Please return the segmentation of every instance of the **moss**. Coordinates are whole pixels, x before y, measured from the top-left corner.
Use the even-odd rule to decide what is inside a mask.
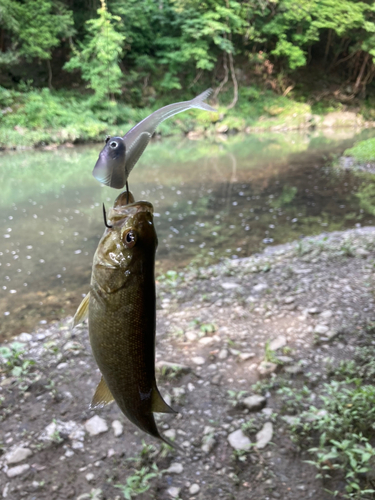
[[[375,162],[375,138],[374,138],[358,142],[352,148],[345,150],[344,155],[352,157],[359,162]]]

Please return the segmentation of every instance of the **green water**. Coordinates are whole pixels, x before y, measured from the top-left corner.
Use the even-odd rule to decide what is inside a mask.
[[[192,141],[179,139],[156,141],[149,146],[130,178],[130,186],[137,199],[145,199],[153,203],[159,243],[156,274],[190,265],[202,265],[217,262],[224,257],[237,258],[250,255],[263,249],[266,245],[283,243],[306,235],[370,224],[375,220],[375,190],[369,189],[372,178],[370,174],[358,175],[332,167],[332,159],[357,140],[368,137],[370,132],[355,135],[347,131],[342,133],[336,132],[330,137],[292,133],[238,136]],[[6,337],[33,329],[37,325],[72,314],[89,286],[92,258],[104,227],[101,204],[111,205],[119,192],[100,185],[91,175],[101,144],[48,151],[34,151],[0,154],[1,209],[0,226],[0,337]]]

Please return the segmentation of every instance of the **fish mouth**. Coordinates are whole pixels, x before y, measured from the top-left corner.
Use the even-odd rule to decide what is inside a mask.
[[[112,222],[116,223],[116,222],[124,219],[130,216],[134,216],[141,213],[150,213],[152,216],[154,211],[153,205],[149,202],[145,201],[139,201],[128,204],[117,204],[119,200],[116,200],[114,206],[109,210],[109,214],[108,219]]]

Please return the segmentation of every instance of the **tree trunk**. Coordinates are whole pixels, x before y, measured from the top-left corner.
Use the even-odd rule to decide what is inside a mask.
[[[48,76],[48,85],[49,89],[52,89],[52,71],[50,61],[48,58],[46,61],[47,62]]]
[[[357,78],[354,87],[353,92],[355,95],[358,91],[361,84],[361,81],[364,74],[365,69],[369,59],[370,55],[369,53],[366,53],[361,67]]]

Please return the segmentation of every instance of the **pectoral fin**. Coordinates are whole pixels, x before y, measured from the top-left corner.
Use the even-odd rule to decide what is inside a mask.
[[[78,308],[73,319],[73,328],[74,328],[88,318],[89,311],[89,307],[90,291],[84,298]]]
[[[152,412],[159,413],[179,413],[176,411],[167,404],[163,399],[158,389],[155,384],[152,393]]]
[[[90,405],[90,409],[101,408],[115,400],[107,385],[103,377],[103,375],[97,387],[94,395]]]

